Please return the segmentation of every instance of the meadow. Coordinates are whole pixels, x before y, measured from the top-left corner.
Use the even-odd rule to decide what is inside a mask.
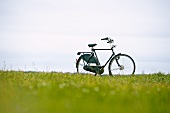
[[[10,71],[0,71],[0,113],[170,113],[170,74],[164,74],[160,73],[143,75],[127,76],[101,76],[83,75],[67,73],[53,72],[46,73],[44,72],[32,72]]]

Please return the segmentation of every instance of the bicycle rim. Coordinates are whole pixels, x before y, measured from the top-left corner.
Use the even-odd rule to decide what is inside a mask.
[[[121,54],[112,59],[109,65],[109,74],[112,75],[133,75],[135,71],[135,63],[133,59],[129,56],[125,54]]]

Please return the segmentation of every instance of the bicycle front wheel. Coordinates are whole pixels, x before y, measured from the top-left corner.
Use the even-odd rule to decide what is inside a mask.
[[[112,75],[133,75],[135,72],[135,68],[136,68],[134,60],[128,55],[124,54],[119,54],[121,55],[117,55],[117,56],[112,58],[109,64],[109,74]]]

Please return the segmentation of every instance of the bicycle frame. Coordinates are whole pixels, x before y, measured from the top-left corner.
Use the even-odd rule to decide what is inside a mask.
[[[112,51],[112,55],[110,57],[102,67],[102,68],[106,68],[104,67],[112,60],[110,59],[117,57],[115,56],[122,54],[120,53],[116,55],[115,54],[114,49],[113,51],[113,47],[110,49],[96,49],[92,48],[92,52],[78,52],[77,54],[80,55],[82,53],[83,53],[84,56],[84,53],[91,53],[91,57],[95,56],[96,57],[98,62],[99,62],[99,66],[100,64],[96,51],[106,51],[111,50]],[[87,63],[89,63],[88,61]]]
[[[113,49],[113,48],[109,49],[92,49],[92,52],[96,54],[95,55],[97,58],[98,60],[98,57],[96,51],[96,50],[99,51],[106,51],[111,50],[112,51],[112,55],[110,57],[102,67],[104,68],[110,61],[115,55],[115,53]]]

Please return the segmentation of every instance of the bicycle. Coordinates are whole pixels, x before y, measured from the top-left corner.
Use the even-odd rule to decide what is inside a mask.
[[[120,53],[116,54],[115,55],[114,49],[116,46],[117,45],[113,45],[114,40],[110,38],[107,37],[100,40],[107,40],[107,44],[108,42],[111,46],[111,48],[109,49],[94,49],[94,47],[98,44],[88,44],[89,47],[91,47],[91,52],[78,52],[77,55],[81,55],[78,59],[78,61],[76,58],[76,63],[77,73],[80,74],[87,74],[85,73],[90,72],[95,73],[95,77],[97,74],[101,74],[100,75],[104,73],[104,69],[109,62],[108,71],[109,69],[109,75],[134,75],[136,67],[134,61],[129,55]],[[97,56],[96,50],[110,50],[112,51],[112,55],[110,57],[104,65],[101,65]]]

